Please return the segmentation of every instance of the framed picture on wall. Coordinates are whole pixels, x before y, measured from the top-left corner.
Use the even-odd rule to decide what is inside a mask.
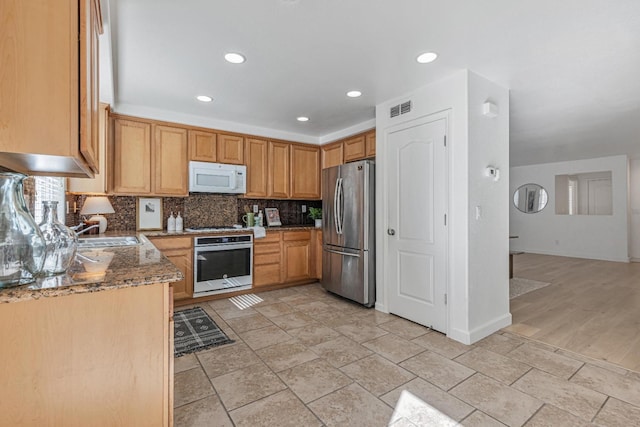
[[[282,224],[280,219],[279,212],[277,208],[265,208],[265,213],[267,224],[267,226],[281,226]]]
[[[162,198],[146,198],[140,197],[137,199],[136,214],[136,230],[163,230],[163,225]]]

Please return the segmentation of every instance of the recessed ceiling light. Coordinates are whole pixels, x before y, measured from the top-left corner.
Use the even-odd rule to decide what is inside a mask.
[[[231,63],[238,64],[245,62],[246,58],[242,55],[238,53],[235,53],[231,52],[224,55],[225,60]]]
[[[212,102],[213,100],[213,98],[209,96],[203,95],[199,95],[195,97],[197,98],[196,99],[202,102]]]
[[[303,116],[299,116],[301,117],[297,117],[297,120],[301,122],[305,122],[309,121],[309,117]]]
[[[435,61],[435,58],[436,60],[438,56],[436,53],[432,52],[425,52],[427,53],[423,53],[418,56],[417,55],[416,61],[419,63],[429,63]]]
[[[347,96],[353,98],[359,97],[363,94],[359,91],[357,90],[353,90],[346,93]]]

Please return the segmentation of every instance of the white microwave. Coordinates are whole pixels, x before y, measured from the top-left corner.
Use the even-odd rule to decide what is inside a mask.
[[[242,194],[246,193],[246,166],[204,162],[191,161],[189,164],[189,192],[222,193]]]

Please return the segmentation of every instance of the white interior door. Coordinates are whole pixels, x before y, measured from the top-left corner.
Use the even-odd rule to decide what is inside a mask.
[[[403,129],[387,134],[388,182],[388,217],[387,232],[388,246],[387,283],[389,295],[389,311],[400,316],[442,332],[446,332],[446,312],[445,295],[447,287],[447,252],[448,238],[445,218],[447,203],[447,160],[445,144],[446,126],[445,119],[436,120],[425,118],[408,123]]]

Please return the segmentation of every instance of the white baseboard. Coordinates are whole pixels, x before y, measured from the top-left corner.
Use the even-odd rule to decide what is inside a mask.
[[[380,311],[384,313],[389,313],[388,309],[386,308],[384,304],[376,302],[374,308],[378,311]]]
[[[451,329],[446,336],[467,345],[473,344],[481,339],[486,337],[499,330],[512,324],[512,317],[510,313],[506,313],[506,314],[496,319],[494,319],[469,331],[458,329]]]
[[[640,258],[631,258],[630,261],[633,262],[640,262]]]
[[[547,255],[567,257],[575,258],[588,259],[607,261],[616,262],[620,262],[629,263],[631,259],[628,257],[615,257],[599,256],[591,254],[579,253],[568,252],[562,251],[554,251],[522,248],[518,248],[513,250],[515,250],[527,253]]]

